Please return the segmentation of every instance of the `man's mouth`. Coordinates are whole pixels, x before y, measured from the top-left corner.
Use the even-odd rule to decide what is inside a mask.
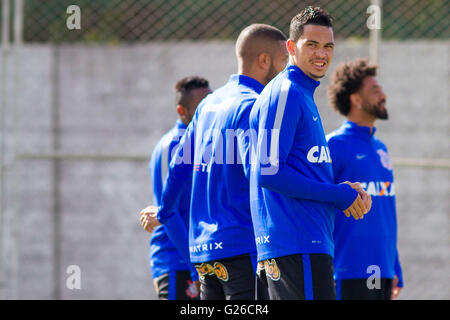
[[[312,63],[316,69],[320,70],[324,69],[326,65],[326,61],[320,60],[314,60],[316,61],[312,61]]]
[[[383,100],[379,102],[378,105],[380,107],[385,108],[386,101],[384,100]]]

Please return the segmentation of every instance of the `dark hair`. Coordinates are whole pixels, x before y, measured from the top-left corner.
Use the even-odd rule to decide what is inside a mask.
[[[196,76],[190,76],[181,79],[177,82],[175,86],[176,92],[176,104],[185,107],[189,107],[189,97],[191,92],[196,89],[205,88],[209,88],[209,83],[206,79]]]
[[[345,116],[350,112],[350,95],[356,92],[362,88],[363,80],[368,76],[376,76],[378,65],[374,64],[369,64],[368,58],[358,58],[357,60],[339,64],[331,75],[331,83],[327,90],[329,101],[332,107],[341,114]]]
[[[286,37],[282,31],[277,28],[270,25],[264,24],[255,23],[248,26],[242,30],[237,39],[235,48],[237,56],[243,58],[260,53],[254,51],[258,49],[256,49],[253,41],[259,39],[267,41],[287,41]],[[270,45],[266,45],[265,48],[270,48]]]
[[[292,18],[290,25],[289,38],[295,42],[302,36],[304,29],[304,25],[310,24],[324,26],[333,28],[332,23],[333,17],[324,10],[319,7],[308,6],[308,7],[304,9],[298,14]]]

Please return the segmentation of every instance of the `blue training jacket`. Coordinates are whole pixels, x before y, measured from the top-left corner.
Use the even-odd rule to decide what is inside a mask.
[[[150,241],[150,262],[152,277],[155,278],[170,271],[187,270],[191,270],[191,277],[194,281],[198,279],[198,275],[194,267],[189,263],[187,229],[188,231],[188,220],[190,200],[190,181],[186,181],[180,191],[180,199],[174,207],[175,212],[177,212],[180,219],[177,221],[183,230],[181,231],[180,236],[173,237],[169,234],[164,226],[157,227],[152,234]],[[153,151],[149,164],[150,175],[153,185],[153,205],[159,206],[163,187],[163,182],[168,172],[168,167],[173,154],[187,126],[178,119],[174,127],[160,139]]]
[[[334,232],[335,250],[334,262],[335,272],[335,278],[339,280],[344,279],[366,278],[373,273],[367,269],[373,264],[380,268],[381,278],[393,278],[396,274],[400,280],[398,286],[403,286],[403,281],[397,246],[397,225],[394,182],[392,166],[386,146],[374,136],[376,129],[357,125],[349,121],[345,121],[341,127],[327,136],[333,162],[333,168],[335,184],[346,180],[360,182],[365,191],[372,196],[372,210],[360,220],[347,219],[342,212],[336,211]]]
[[[248,118],[252,107],[258,95],[263,90],[263,85],[252,78],[242,75],[232,75],[226,84],[209,95],[201,102],[180,144],[178,155],[171,162],[165,188],[163,192],[161,207],[157,216],[158,220],[165,224],[173,218],[172,205],[177,201],[179,190],[192,174],[192,189],[190,214],[189,246],[191,262],[198,263],[246,254],[256,257],[256,249],[250,211],[249,194],[249,153],[251,138]]]
[[[332,237],[335,207],[344,210],[351,205],[357,196],[357,192],[346,184],[335,185],[332,174],[331,159],[321,120],[313,96],[314,92],[319,83],[306,75],[296,66],[290,64],[266,86],[255,103],[250,116],[250,127],[257,131],[258,137],[251,160],[252,164],[250,187],[251,207],[259,261],[294,254],[324,253],[333,256],[334,249]]]

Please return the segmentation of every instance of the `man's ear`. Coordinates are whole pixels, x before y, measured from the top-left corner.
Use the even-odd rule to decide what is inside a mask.
[[[176,108],[177,112],[179,115],[180,116],[185,116],[187,114],[187,110],[182,106],[181,105],[177,105]]]
[[[258,57],[258,64],[260,68],[264,70],[268,70],[270,68],[271,64],[271,58],[269,54],[265,53],[260,53]]]
[[[295,55],[295,50],[296,44],[293,40],[289,39],[286,42],[286,47],[289,54],[290,55],[292,56]]]
[[[357,91],[349,96],[350,100],[350,105],[352,106],[360,107],[362,103],[362,99],[359,93]]]

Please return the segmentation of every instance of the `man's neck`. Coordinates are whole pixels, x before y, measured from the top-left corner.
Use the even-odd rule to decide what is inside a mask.
[[[263,86],[267,85],[267,81],[266,76],[262,70],[258,69],[253,65],[252,66],[246,65],[244,65],[241,61],[238,66],[238,75],[243,75],[251,78],[257,81],[263,85]]]
[[[365,117],[357,116],[349,114],[346,119],[354,123],[355,123],[359,126],[369,127],[372,134],[374,125],[376,119],[373,117]]]

